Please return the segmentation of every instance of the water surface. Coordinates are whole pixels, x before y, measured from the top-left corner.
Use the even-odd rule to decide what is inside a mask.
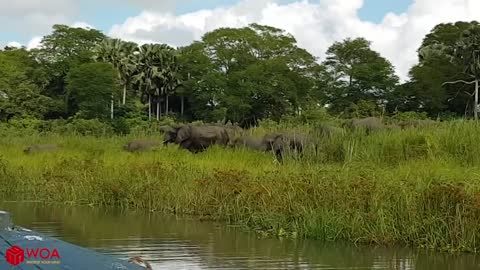
[[[66,241],[124,259],[134,256],[141,256],[150,261],[154,269],[397,269],[401,270],[420,269],[434,270],[459,269],[480,269],[480,260],[478,255],[467,254],[453,255],[435,252],[429,252],[403,248],[390,248],[363,246],[341,243],[325,243],[313,240],[261,239],[255,234],[235,227],[209,222],[202,222],[194,219],[178,218],[172,216],[111,209],[57,205],[53,206],[33,203],[0,203],[0,210],[7,210],[13,215],[14,223]]]

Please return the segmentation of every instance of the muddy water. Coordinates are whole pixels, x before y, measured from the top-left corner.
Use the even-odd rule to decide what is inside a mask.
[[[134,256],[142,256],[151,262],[154,269],[403,269],[429,269],[433,270],[454,269],[480,269],[480,257],[471,254],[452,255],[399,248],[357,247],[350,244],[328,243],[310,240],[260,239],[256,235],[237,228],[216,223],[177,218],[170,216],[85,207],[51,206],[29,203],[0,203],[0,210],[9,211],[13,216],[15,224],[29,228],[54,237],[124,259]]]

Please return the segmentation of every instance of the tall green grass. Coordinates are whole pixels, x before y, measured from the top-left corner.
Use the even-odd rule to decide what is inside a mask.
[[[214,147],[203,153],[194,155],[173,145],[142,153],[123,152],[121,146],[133,136],[104,138],[81,136],[36,135],[4,137],[0,139],[0,195],[6,200],[31,200],[79,204],[108,205],[196,216],[244,225],[261,232],[283,235],[331,240],[347,240],[360,243],[401,244],[451,251],[465,251],[476,252],[480,246],[480,146],[480,127],[476,122],[459,121],[442,123],[432,128],[382,131],[367,136],[359,133],[347,133],[329,138],[317,137],[321,150],[318,156],[308,153],[303,159],[287,158],[284,164],[275,163],[273,155],[242,149],[225,149]],[[57,143],[63,146],[62,151],[24,155],[22,149],[32,143]],[[259,135],[268,131],[260,128],[250,132]],[[160,136],[153,135],[149,137],[161,141]]]

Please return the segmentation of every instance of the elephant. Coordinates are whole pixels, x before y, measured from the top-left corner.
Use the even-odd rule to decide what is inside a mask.
[[[134,152],[143,151],[149,150],[160,145],[160,143],[155,141],[147,140],[134,140],[129,142],[123,146],[123,150],[130,152]]]
[[[241,136],[243,137],[234,138],[236,139],[232,140],[229,146],[234,147],[240,147],[240,146],[248,148],[254,150],[263,151],[267,151],[268,146],[267,145],[262,139],[263,138],[259,138],[251,136]]]
[[[58,145],[54,144],[46,144],[40,145],[38,144],[34,144],[24,149],[24,153],[28,154],[38,152],[54,151],[59,149],[60,148]]]
[[[309,145],[313,147],[316,156],[318,150],[318,146],[316,142],[312,138],[306,134],[300,133],[291,133],[277,132],[275,133],[267,134],[262,138],[262,143],[266,145],[266,151],[270,151],[274,152],[277,160],[282,163],[285,150],[286,151],[293,151],[297,153],[301,158],[305,150]]]
[[[358,119],[352,119],[345,122],[343,126],[351,130],[352,131],[360,129],[364,130],[369,134],[372,132],[380,130],[385,128],[385,125],[384,125],[382,120],[376,117],[366,117],[368,118]]]
[[[320,123],[315,126],[314,130],[316,134],[323,138],[330,138],[334,136],[344,135],[345,130],[342,128],[331,125]]]
[[[187,125],[183,126],[179,126],[175,127],[170,131],[165,134],[165,138],[164,143],[166,146],[169,143],[174,143],[178,144],[181,148],[186,149],[193,153],[198,153],[203,151],[213,145],[220,145],[227,146],[230,140],[229,134],[226,128],[224,127],[213,125],[202,125],[200,126]]]
[[[173,130],[173,127],[166,125],[161,126],[159,128],[160,132],[165,133],[167,133]]]
[[[177,132],[178,132],[180,128],[187,126],[183,124],[178,124],[174,126],[164,126],[160,128],[160,130],[163,134],[164,132],[164,139],[163,144],[166,145],[170,143],[175,143],[176,138],[177,136]]]
[[[224,125],[226,126],[222,126],[226,129],[230,139],[232,140],[239,137],[243,134],[244,130],[240,127],[235,125]]]
[[[402,127],[396,124],[391,124],[389,125],[385,125],[385,129],[388,130],[397,130],[397,131],[402,129]]]

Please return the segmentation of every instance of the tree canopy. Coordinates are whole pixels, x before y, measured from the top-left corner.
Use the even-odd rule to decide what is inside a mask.
[[[480,76],[480,27],[477,21],[438,24],[427,34],[418,50],[418,63],[411,68],[408,81],[400,83],[392,64],[379,53],[372,49],[370,41],[362,37],[345,39],[330,44],[323,62],[299,46],[295,37],[281,29],[254,23],[242,28],[219,28],[204,34],[201,38],[184,47],[174,48],[165,44],[141,44],[110,37],[97,30],[54,25],[51,33],[42,38],[39,49],[32,49],[7,47],[0,51],[0,122],[16,117],[46,119],[71,118],[124,118],[159,119],[164,116],[175,117],[185,120],[201,120],[209,122],[232,122],[247,126],[256,125],[259,120],[269,119],[275,121],[303,115],[323,115],[325,106],[330,114],[342,117],[355,117],[411,111],[428,113],[432,118],[439,115],[472,116],[473,85],[461,84],[445,84],[445,82],[478,80]]]
[[[374,51],[370,48],[370,42],[363,38],[347,39],[342,42],[335,42],[327,51],[327,58],[324,63],[330,76],[331,83],[329,88],[326,89],[328,100],[332,105],[332,110],[338,113],[344,112],[353,106],[357,106],[360,101],[368,102],[380,105],[388,101],[399,79],[395,74],[392,64],[378,53]]]
[[[419,63],[410,70],[411,83],[412,83],[411,93],[414,97],[409,101],[410,105],[407,105],[418,111],[424,111],[433,116],[444,113],[451,113],[461,116],[472,111],[472,96],[473,86],[458,84],[444,85],[445,82],[450,82],[460,80],[470,81],[473,75],[476,71],[469,69],[470,54],[474,53],[475,48],[470,46],[475,46],[475,39],[479,34],[474,30],[478,28],[478,22],[458,22],[456,23],[440,24],[433,28],[431,32],[425,37],[419,50]]]
[[[112,97],[119,96],[120,88],[116,71],[112,65],[107,63],[88,63],[72,68],[68,74],[66,79],[68,95],[71,99],[75,100],[78,105],[78,113],[82,118],[91,119],[93,118],[104,119],[108,118],[109,114],[109,105]]]
[[[279,29],[255,24],[242,28],[221,28],[205,34],[201,40],[181,49],[181,66],[180,73],[184,81],[183,91],[187,94],[193,113],[211,121],[217,121],[222,120],[241,123],[245,125],[255,124],[259,119],[269,118],[277,120],[285,114],[295,113],[303,105],[307,102],[312,93],[314,84],[314,68],[318,67],[315,57],[297,46],[296,41],[292,36]]]

